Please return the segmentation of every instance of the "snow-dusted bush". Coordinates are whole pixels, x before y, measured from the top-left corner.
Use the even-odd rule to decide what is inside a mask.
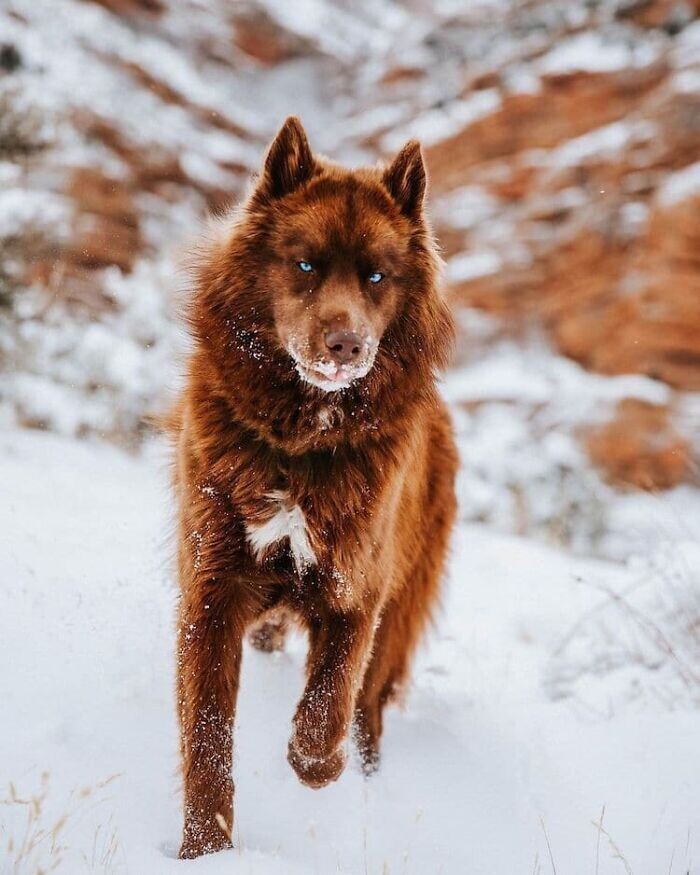
[[[488,522],[503,531],[540,536],[549,542],[586,552],[595,551],[606,529],[606,489],[588,463],[579,445],[572,434],[557,429],[548,421],[547,411],[533,410],[523,403],[514,404],[491,402],[482,404],[470,411],[457,413],[456,420],[463,463],[458,484],[461,509],[464,520]]]
[[[158,226],[151,235],[151,210],[147,201],[142,208],[150,250],[127,276],[115,267],[72,275],[73,264],[65,254],[75,243],[76,204],[61,191],[70,173],[59,137],[65,133],[51,110],[42,107],[36,87],[23,90],[21,76],[0,89],[0,413],[5,421],[76,435],[95,433],[130,444],[138,440],[146,415],[159,409],[177,362],[179,330],[169,295],[178,272],[168,256],[162,254],[169,230],[178,222],[195,230],[197,218],[194,209],[171,207],[166,230]],[[82,283],[99,307],[84,307],[73,301]],[[41,281],[34,281],[38,269]]]
[[[37,154],[49,146],[52,138],[52,121],[40,107],[29,99],[18,85],[0,87],[0,161],[16,160]]]
[[[579,441],[580,429],[610,416],[619,398],[636,397],[659,403],[665,400],[668,388],[641,377],[604,377],[584,371],[580,366],[554,353],[539,334],[517,339],[498,338],[498,325],[478,313],[463,313],[465,340],[458,366],[446,377],[445,394],[451,403],[462,461],[458,487],[463,520],[486,522],[504,531],[536,536],[583,553],[611,553],[626,555],[625,537],[610,542],[610,512],[616,496],[593,469]]]
[[[605,716],[623,707],[675,709],[700,706],[700,548],[696,541],[676,542],[658,547],[650,556],[634,558],[632,582],[616,589],[603,581],[590,580],[580,583],[600,593],[599,603],[565,633],[554,655],[546,680],[548,691],[553,698],[567,698]]]
[[[13,295],[21,285],[26,266],[46,253],[51,243],[42,226],[33,220],[37,211],[37,193],[29,192],[18,184],[23,172],[23,162],[48,148],[51,140],[51,122],[39,106],[30,101],[17,84],[0,86],[0,308],[10,307]]]
[[[171,306],[168,290],[172,281],[172,265],[163,262],[141,261],[131,275],[125,276],[116,268],[109,269],[102,277],[105,292],[113,303],[113,308],[96,321],[85,314],[69,312],[60,303],[46,308],[45,293],[27,291],[16,309],[11,355],[16,365],[3,381],[0,396],[11,408],[21,423],[70,435],[96,434],[132,444],[143,430],[145,417],[160,410],[165,402],[184,340]]]

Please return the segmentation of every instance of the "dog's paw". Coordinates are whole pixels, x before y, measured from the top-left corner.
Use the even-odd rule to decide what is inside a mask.
[[[271,622],[266,622],[254,629],[249,636],[249,641],[254,648],[262,652],[270,653],[283,651],[285,646],[286,630],[282,624]]]
[[[301,782],[314,789],[318,789],[336,780],[344,769],[346,762],[346,751],[341,747],[326,757],[316,757],[305,754],[298,750],[293,739],[289,742],[288,753],[288,761],[296,773]]]
[[[202,825],[192,823],[185,826],[182,843],[178,855],[179,859],[186,860],[194,859],[201,856],[232,848],[233,846],[230,838],[217,823],[209,823]]]
[[[358,748],[361,769],[364,776],[369,777],[373,775],[379,770],[380,762],[380,756],[378,747],[374,746],[364,746]]]
[[[369,777],[378,771],[380,762],[379,743],[379,734],[377,730],[378,721],[370,721],[367,717],[367,713],[358,708],[355,715],[352,735],[359,758],[362,771],[365,776]]]

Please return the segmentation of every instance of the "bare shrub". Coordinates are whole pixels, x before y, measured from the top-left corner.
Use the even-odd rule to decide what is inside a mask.
[[[48,258],[55,244],[42,228],[30,226],[18,229],[15,233],[5,236],[0,236],[0,308],[8,309],[12,304],[16,295],[25,284],[25,277],[28,267],[32,264],[42,260]]]
[[[27,99],[25,94],[16,86],[0,89],[0,160],[17,160],[30,157],[45,150],[51,144],[51,138],[49,120],[39,106]]]
[[[580,582],[595,589],[602,595],[601,601],[575,624],[563,637],[555,653],[547,678],[547,687],[553,698],[568,698],[599,711],[598,699],[605,700],[609,713],[630,704],[670,709],[700,706],[700,551],[695,543],[672,543],[656,553],[625,588],[615,588],[589,580]]]

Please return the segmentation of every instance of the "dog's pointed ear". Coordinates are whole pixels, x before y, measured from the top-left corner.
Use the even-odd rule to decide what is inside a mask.
[[[420,143],[416,140],[409,140],[383,174],[383,183],[404,214],[412,218],[418,218],[421,213],[427,184],[426,173],[422,155]]]
[[[303,127],[298,117],[290,116],[286,120],[268,149],[257,190],[263,196],[274,199],[282,197],[292,192],[310,178],[315,168],[315,162]]]

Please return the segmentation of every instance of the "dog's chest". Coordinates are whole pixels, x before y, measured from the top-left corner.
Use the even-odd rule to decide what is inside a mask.
[[[311,540],[306,517],[298,504],[292,503],[288,494],[282,491],[277,491],[265,495],[268,513],[259,521],[246,523],[246,534],[247,540],[257,561],[263,561],[267,555],[287,542],[297,571],[301,573],[310,566],[316,565],[317,561]]]

